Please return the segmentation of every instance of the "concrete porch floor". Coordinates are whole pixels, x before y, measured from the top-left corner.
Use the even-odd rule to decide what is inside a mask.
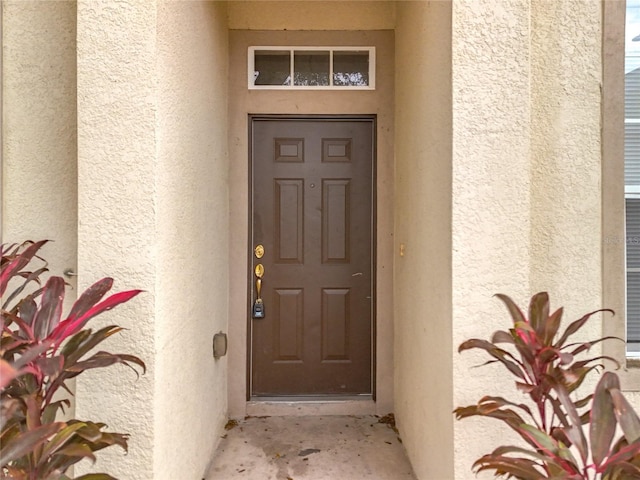
[[[416,480],[399,437],[392,427],[392,418],[371,416],[292,416],[288,417],[249,417],[244,420],[228,424],[229,429],[221,440],[205,480],[360,480],[364,479],[381,480]]]

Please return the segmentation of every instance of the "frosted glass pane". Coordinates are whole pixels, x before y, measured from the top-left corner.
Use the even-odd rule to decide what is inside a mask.
[[[317,51],[308,52],[294,52],[294,85],[299,86],[325,86],[329,85],[329,78],[330,64],[328,51]]]
[[[254,62],[254,85],[285,85],[289,86],[291,84],[290,71],[291,67],[290,62],[290,52],[286,51],[264,51],[255,51]]]
[[[333,55],[333,83],[337,86],[369,86],[369,52],[335,51]]]

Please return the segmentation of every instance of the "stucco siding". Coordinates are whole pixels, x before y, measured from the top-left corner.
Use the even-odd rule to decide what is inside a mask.
[[[229,28],[241,30],[384,30],[393,29],[395,25],[395,2],[387,1],[331,1],[327,2],[291,1],[230,1],[229,6]]]
[[[395,307],[395,411],[399,430],[415,471],[420,479],[451,479],[453,475],[452,363],[451,326],[451,112],[451,2],[399,2],[397,13],[396,50],[396,86],[395,243],[394,293]]]
[[[76,9],[74,2],[6,1],[2,3],[2,40],[3,52],[2,75],[2,187],[1,242],[48,239],[53,240],[43,250],[52,274],[59,275],[67,268],[76,268],[76,189],[76,57],[75,53]],[[76,291],[68,289],[68,300],[72,301]]]
[[[531,272],[531,291],[548,290],[555,307],[564,306],[568,316],[567,321],[602,307],[601,210],[601,52],[601,2],[597,0],[582,1],[579,9],[572,0],[533,3],[532,60],[532,77],[531,100],[532,105]],[[588,323],[582,334],[584,339],[598,338],[602,332],[600,321]],[[598,353],[599,345],[591,352]]]
[[[147,363],[148,373],[136,381],[134,376],[114,368],[96,373],[78,383],[78,415],[104,419],[114,430],[132,433],[129,456],[115,450],[104,452],[98,465],[109,465],[109,472],[126,479],[199,478],[204,475],[226,419],[226,359],[213,360],[212,335],[227,328],[228,269],[227,108],[227,48],[226,5],[222,2],[87,2],[78,4],[78,106],[80,282],[111,273],[118,281],[118,288],[141,288],[146,291],[105,320],[115,321],[129,329],[113,341],[113,349],[137,354]]]
[[[566,306],[567,321],[602,306],[600,143],[601,14],[599,1],[581,2],[581,8],[575,8],[575,1],[535,2],[506,0],[498,2],[455,1],[453,18],[453,110],[453,286],[454,348],[467,337],[487,338],[495,329],[503,328],[510,319],[501,303],[490,296],[496,292],[506,293],[525,307],[531,294],[541,290],[550,291],[553,307]],[[484,394],[508,394],[512,398],[521,398],[500,367],[484,367],[477,372],[470,369],[484,357],[468,352],[454,359],[455,405],[473,404]],[[497,422],[474,419],[455,423],[455,478],[468,478],[472,461],[514,435],[497,428]],[[601,325],[597,320],[585,330],[584,337],[594,338],[601,335]]]
[[[486,359],[477,352],[456,353],[458,345],[469,337],[487,338],[507,321],[506,311],[492,295],[505,292],[519,301],[529,296],[530,242],[530,139],[532,110],[530,96],[530,25],[531,13],[529,0],[480,1],[476,0],[455,0],[453,8],[452,47],[453,101],[452,241],[453,341],[454,406],[474,404],[485,394],[505,394],[512,391],[511,381],[498,366],[487,366],[477,371],[471,368]],[[470,469],[474,460],[504,441],[506,430],[501,429],[498,422],[475,418],[454,422],[455,479],[470,479]]]
[[[128,329],[109,341],[109,350],[137,354],[147,363],[148,373],[137,380],[135,375],[124,367],[114,367],[84,374],[77,383],[77,418],[100,419],[115,431],[132,433],[128,455],[114,448],[101,452],[95,471],[105,465],[111,475],[134,480],[154,478],[153,461],[155,437],[153,405],[157,332],[161,318],[156,315],[158,262],[156,224],[158,205],[156,178],[157,143],[156,126],[157,107],[156,48],[156,5],[152,2],[125,1],[115,2],[78,1],[77,23],[78,149],[78,251],[79,283],[82,289],[98,278],[109,275],[117,279],[115,289],[139,288],[145,291],[129,303],[101,317],[97,324],[114,322]],[[86,468],[78,468],[76,473],[83,473]]]
[[[156,442],[154,452],[155,478],[177,479],[202,478],[227,420],[227,356],[214,361],[212,347],[212,335],[219,331],[227,332],[228,290],[228,220],[227,109],[227,43],[226,10],[224,2],[163,2],[158,10],[158,86],[157,255],[156,352],[157,356],[154,401]]]

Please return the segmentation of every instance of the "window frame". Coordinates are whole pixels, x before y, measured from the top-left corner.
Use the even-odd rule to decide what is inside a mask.
[[[602,1],[603,15],[602,60],[602,197],[602,277],[603,307],[609,308],[615,311],[615,316],[604,314],[602,323],[603,335],[621,338],[625,342],[613,341],[603,341],[603,353],[617,360],[621,367],[620,374],[625,391],[640,391],[640,363],[640,359],[626,354],[626,241],[624,155],[625,99],[625,29],[626,1]]]
[[[375,90],[376,54],[376,46],[370,46],[262,46],[248,46],[247,59],[247,84],[249,90],[347,90],[351,91],[356,90]],[[329,51],[329,85],[308,86],[298,85],[294,85],[293,79],[290,85],[254,85],[255,59],[255,51],[290,51],[290,64],[291,78],[294,79],[294,57],[296,52],[300,52]],[[368,52],[369,56],[369,84],[365,86],[347,85],[333,85],[333,52],[344,52],[342,51],[357,52]]]

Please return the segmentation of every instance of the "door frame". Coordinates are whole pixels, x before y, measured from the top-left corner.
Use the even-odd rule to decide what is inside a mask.
[[[371,395],[361,395],[376,401],[376,318],[377,290],[376,286],[377,230],[377,115],[373,114],[271,114],[249,114],[247,119],[248,123],[248,182],[249,199],[247,213],[248,232],[247,265],[247,344],[246,395],[247,401],[260,401],[261,397],[252,395],[252,369],[253,321],[252,314],[254,293],[253,250],[253,196],[254,188],[253,165],[253,121],[258,120],[305,121],[357,121],[370,123],[372,128],[371,189],[371,216],[370,220],[371,232],[371,290],[372,294],[370,351],[371,357],[370,373],[371,377]],[[317,399],[339,399],[342,397],[329,395],[317,395]],[[286,397],[303,401],[309,397]]]
[[[230,283],[219,288],[228,288],[229,305],[228,318],[228,354],[219,361],[226,362],[226,368],[221,370],[227,377],[227,389],[219,391],[221,396],[227,395],[228,415],[232,418],[242,418],[247,415],[284,415],[373,414],[384,415],[393,411],[394,388],[393,328],[394,316],[393,293],[394,247],[394,54],[394,34],[392,30],[378,31],[265,31],[229,30],[229,89],[226,98],[229,117],[228,131],[229,239],[229,255],[226,267],[221,265],[215,268],[228,268]],[[375,187],[377,192],[376,211],[377,249],[375,261],[376,267],[376,367],[375,382],[376,400],[350,402],[282,402],[270,409],[262,402],[247,401],[247,265],[250,240],[247,214],[249,206],[248,136],[247,115],[252,114],[278,114],[295,115],[301,112],[312,115],[352,114],[377,114],[376,143],[377,180]],[[367,91],[280,91],[276,90],[250,91],[247,87],[247,51],[251,45],[337,45],[336,38],[343,45],[371,45],[376,47],[376,90]],[[264,407],[259,411],[257,403]]]

